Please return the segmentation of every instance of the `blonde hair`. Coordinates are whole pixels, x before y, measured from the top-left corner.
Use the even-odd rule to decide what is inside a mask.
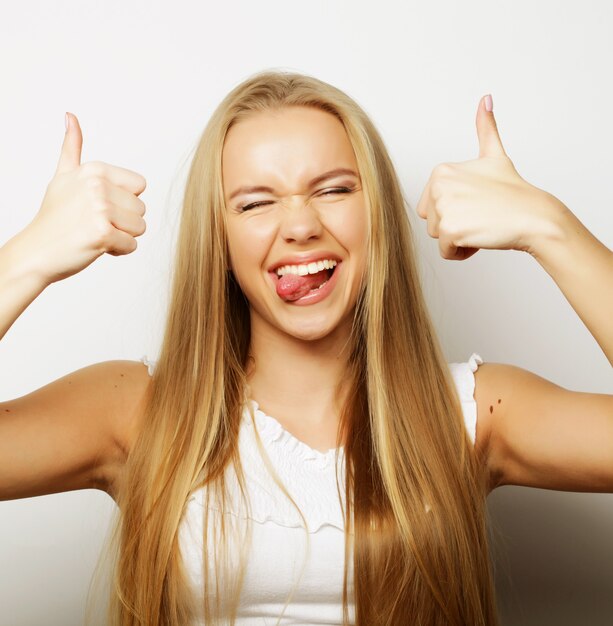
[[[221,162],[224,139],[231,126],[257,112],[293,106],[313,107],[335,116],[343,125],[354,151],[369,215],[368,260],[354,314],[347,377],[351,390],[340,417],[338,441],[345,440],[345,573],[343,589],[344,624],[349,624],[347,567],[353,539],[355,623],[360,626],[411,624],[473,626],[498,624],[487,536],[485,470],[465,430],[459,397],[441,349],[422,294],[407,208],[391,159],[377,130],[361,107],[340,89],[304,74],[264,70],[236,86],[217,107],[199,140],[188,176],[182,210],[167,323],[157,365],[147,395],[141,432],[129,456],[117,500],[121,513],[112,538],[116,556],[108,619],[113,626],[184,626],[198,610],[208,624],[235,620],[245,566],[245,551],[237,568],[229,565],[225,516],[221,514],[220,542],[207,535],[209,506],[204,506],[204,606],[194,606],[180,550],[178,531],[191,493],[206,485],[207,498],[215,497],[221,510],[226,506],[227,468],[234,467],[244,501],[249,504],[237,446],[244,401],[250,337],[249,304],[228,268]],[[206,572],[211,562],[218,573],[213,591]],[[218,580],[225,580],[221,595]]]

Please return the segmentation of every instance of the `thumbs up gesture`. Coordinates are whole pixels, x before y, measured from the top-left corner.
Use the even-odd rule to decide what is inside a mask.
[[[55,174],[48,186],[40,208],[32,221],[19,235],[22,243],[21,252],[28,258],[29,263],[47,284],[60,280],[77,273],[89,265],[105,252],[115,256],[132,253],[137,247],[136,237],[142,235],[146,228],[144,219],[145,205],[138,197],[146,187],[146,180],[139,173],[97,161],[81,163],[82,133],[76,116],[66,113],[67,128]]]
[[[533,239],[551,228],[552,207],[563,204],[557,198],[525,181],[518,173],[504,150],[491,106],[486,109],[486,99],[491,105],[491,96],[483,96],[478,105],[476,122],[479,145],[479,158],[461,163],[444,163],[435,167],[423,191],[416,209],[418,216],[427,220],[427,231],[430,236],[438,239],[440,253],[443,258],[451,260],[465,260],[481,249],[513,249],[532,253]]]

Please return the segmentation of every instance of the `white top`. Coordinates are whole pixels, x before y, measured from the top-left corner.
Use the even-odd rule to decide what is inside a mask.
[[[301,517],[271,477],[258,450],[252,421],[246,405],[239,434],[239,450],[252,509],[249,516],[239,499],[238,484],[232,467],[226,474],[232,498],[225,522],[236,522],[241,529],[246,517],[252,518],[252,537],[236,626],[342,624],[342,593],[344,554],[344,522],[341,501],[344,506],[344,448],[340,446],[338,473],[342,501],[339,500],[335,476],[335,448],[323,453],[314,449],[292,435],[273,417],[262,412],[256,401],[250,400],[261,441],[273,467],[307,520],[310,549],[307,556],[307,535]],[[186,512],[179,531],[181,551],[197,601],[201,601],[203,554],[203,488],[190,495]],[[475,443],[477,412],[474,396],[475,381],[474,373],[483,360],[474,352],[466,362],[448,364],[458,391],[468,434]],[[348,563],[349,616],[354,622],[352,563],[351,557]],[[156,363],[143,356],[141,360],[152,375]],[[192,626],[204,626],[204,620],[195,616]],[[281,616],[281,612],[294,586],[293,597]],[[214,504],[210,507],[216,516],[221,514]]]

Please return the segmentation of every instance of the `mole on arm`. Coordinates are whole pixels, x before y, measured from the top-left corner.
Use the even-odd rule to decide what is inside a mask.
[[[493,408],[494,408],[491,404],[489,408],[490,410],[490,414],[493,413]],[[497,402],[499,404],[501,403],[501,399],[498,399]]]

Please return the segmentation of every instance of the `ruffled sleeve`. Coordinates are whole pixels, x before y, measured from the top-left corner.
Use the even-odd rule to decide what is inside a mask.
[[[153,375],[157,361],[155,360],[149,360],[146,355],[144,355],[138,360],[148,366],[148,372],[150,376],[154,376]]]
[[[457,363],[448,363],[457,388],[458,394],[460,399],[467,431],[471,440],[474,444],[476,440],[477,408],[476,402],[474,397],[475,385],[475,380],[474,373],[483,360],[479,354],[473,353],[469,358],[467,362]]]

